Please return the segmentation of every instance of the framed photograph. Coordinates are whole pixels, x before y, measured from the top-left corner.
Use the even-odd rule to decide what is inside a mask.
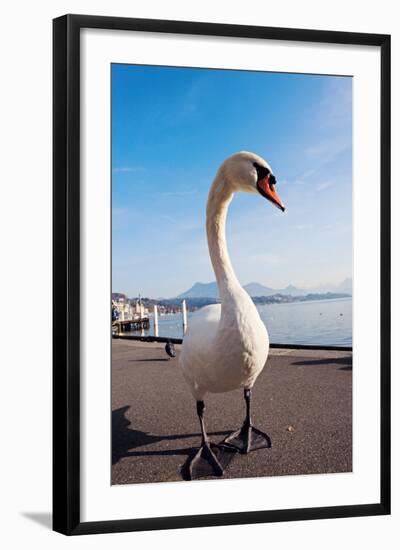
[[[390,514],[390,36],[385,35],[188,22],[68,15],[54,19],[54,470],[54,530],[68,535]]]

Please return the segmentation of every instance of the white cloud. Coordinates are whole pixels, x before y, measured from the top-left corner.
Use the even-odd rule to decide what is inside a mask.
[[[251,255],[245,259],[249,260],[253,260],[257,262],[265,262],[266,264],[273,265],[277,265],[281,263],[282,261],[282,257],[276,254],[270,253],[258,253]]]
[[[162,192],[158,193],[158,195],[169,196],[182,197],[196,195],[198,192],[199,191],[195,189],[193,190],[171,191],[172,192]]]
[[[297,230],[311,229],[314,226],[311,224],[298,224],[293,227]]]
[[[304,152],[306,157],[308,157],[312,166],[293,180],[292,184],[302,184],[309,183],[323,168],[337,158],[341,154],[347,151],[351,151],[351,142],[349,142],[345,139],[341,140],[336,139],[334,140],[329,140],[317,145],[307,147]],[[327,188],[330,185],[326,185],[327,182],[324,182],[320,190]]]
[[[144,171],[145,169],[144,167],[140,166],[122,166],[120,167],[116,167],[112,169],[113,174],[120,173],[124,173],[135,172]]]
[[[332,187],[333,183],[334,182],[329,181],[325,181],[320,183],[316,186],[316,191],[321,191],[329,188]]]

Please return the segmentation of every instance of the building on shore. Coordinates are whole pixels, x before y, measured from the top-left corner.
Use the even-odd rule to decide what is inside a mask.
[[[144,307],[140,299],[136,300],[133,304],[131,300],[120,296],[117,300],[112,300],[112,309],[114,313],[112,318],[116,317],[120,321],[130,321],[128,320],[136,321],[136,320],[148,318],[149,314],[148,309]]]

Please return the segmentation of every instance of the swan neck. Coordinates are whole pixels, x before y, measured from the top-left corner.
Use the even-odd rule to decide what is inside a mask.
[[[236,289],[241,287],[233,269],[229,256],[226,241],[226,221],[228,209],[233,196],[232,192],[221,176],[217,175],[210,190],[207,205],[207,235],[209,251],[219,290],[220,295],[222,302],[227,295],[232,295]]]

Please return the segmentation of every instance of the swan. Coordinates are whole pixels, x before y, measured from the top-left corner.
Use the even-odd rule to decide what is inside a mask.
[[[228,208],[235,192],[259,193],[281,210],[286,210],[275,189],[276,179],[269,164],[262,157],[250,152],[242,151],[226,159],[219,168],[209,192],[206,211],[206,228],[209,253],[219,290],[221,303],[204,307],[193,314],[184,338],[179,361],[181,370],[194,398],[201,429],[201,445],[189,465],[189,475],[191,480],[208,475],[223,475],[222,459],[216,456],[228,450],[244,453],[272,446],[268,435],[253,427],[251,419],[251,390],[267,359],[269,348],[268,332],[252,300],[237,279],[228,254],[225,235],[225,227]],[[246,406],[246,416],[242,427],[230,435],[219,445],[211,443],[207,434],[204,421],[204,398],[206,394],[227,392],[243,387]],[[258,238],[256,227],[253,235]]]

